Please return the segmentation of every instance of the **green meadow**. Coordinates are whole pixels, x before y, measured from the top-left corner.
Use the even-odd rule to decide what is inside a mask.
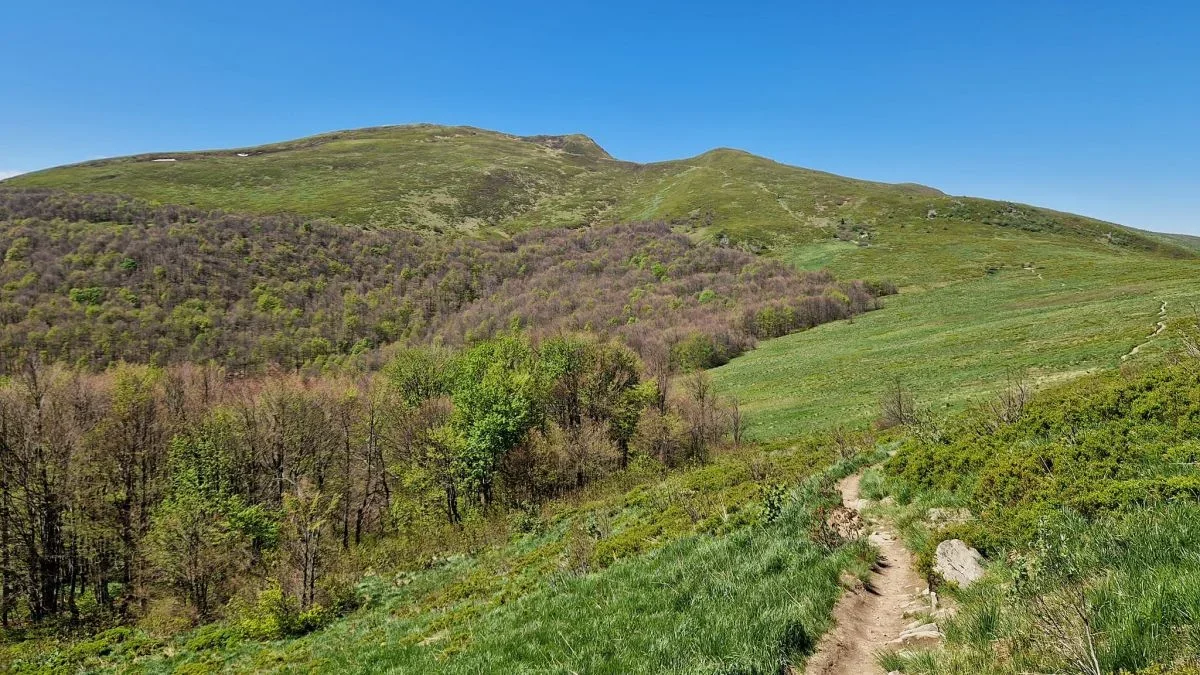
[[[1200,264],[1193,239],[1152,233],[1018,204],[949,196],[924,186],[853,180],[724,149],[683,160],[641,165],[615,160],[585,136],[523,138],[470,128],[423,125],[341,132],[256,148],[150,155],[99,161],[22,175],[4,185],[130,195],[163,203],[257,212],[285,211],[367,227],[407,228],[447,236],[504,237],[524,229],[660,219],[698,239],[744,248],[807,270],[829,269],[840,278],[895,282],[901,289],[880,310],[767,341],[710,373],[721,394],[737,402],[745,418],[747,443],[724,446],[708,463],[667,469],[648,460],[540,508],[471,515],[464,524],[382,538],[353,551],[349,568],[371,570],[353,586],[362,606],[304,635],[281,638],[271,605],[239,606],[209,625],[158,632],[152,618],[96,634],[67,630],[8,634],[0,643],[0,667],[16,672],[290,672],[775,673],[802,664],[830,623],[829,612],[851,576],[865,576],[875,553],[862,542],[821,542],[822,510],[835,505],[834,479],[881,461],[902,442],[902,457],[919,452],[901,429],[873,434],[883,392],[898,381],[940,420],[954,420],[987,402],[1014,372],[1047,392],[1043,408],[1075,406],[1090,386],[1120,369],[1134,374],[1168,359],[1182,332],[1195,324]],[[1078,550],[1089,555],[1122,545],[1103,533],[1109,525],[1135,543],[1109,566],[1093,565],[1097,598],[1118,599],[1152,586],[1143,604],[1121,605],[1104,619],[1123,643],[1113,645],[1105,666],[1137,668],[1196,644],[1194,629],[1153,640],[1136,632],[1161,599],[1182,598],[1195,608],[1195,593],[1169,578],[1172,564],[1195,578],[1194,560],[1149,549],[1194,534],[1185,510],[1155,503],[1154,532],[1132,538],[1137,515],[1105,513],[1079,526],[1090,534]],[[943,657],[887,657],[905,672],[1007,672],[992,649],[997,639],[1017,640],[1035,619],[1000,594],[1013,569],[1006,566],[977,591],[960,595],[965,613],[947,631],[951,651]],[[915,525],[917,510],[936,503],[989,508],[978,495],[952,494],[901,477],[896,460],[866,482],[877,498],[890,491],[903,499],[895,514],[918,553],[927,559],[940,534]],[[1051,441],[1023,427],[1011,431],[1009,450]],[[1013,535],[988,553],[1028,553],[1030,542]],[[1030,653],[1023,665],[1056,668],[1062,663]],[[1162,467],[1157,445],[1148,443],[1143,466]],[[948,461],[921,467],[927,473],[945,472]],[[978,481],[977,471],[968,471],[952,480]],[[1163,431],[1149,422],[1132,434]],[[1109,456],[1085,459],[1103,468]],[[1176,382],[1180,397],[1195,394]]]
[[[750,419],[752,435],[761,439],[791,437],[836,426],[862,427],[876,416],[881,392],[898,378],[925,403],[943,411],[958,410],[991,394],[1011,369],[1027,371],[1036,382],[1049,383],[1122,364],[1123,357],[1154,331],[1162,301],[1168,301],[1167,321],[1176,325],[1195,316],[1193,307],[1200,294],[1193,281],[1199,269],[1194,262],[1048,245],[1019,251],[1036,262],[1028,269],[1009,262],[990,273],[923,286],[905,285],[898,296],[887,298],[884,310],[769,341],[712,373],[724,392],[740,401]],[[1168,329],[1131,358],[1140,361],[1152,359],[1170,344],[1174,330]],[[866,268],[858,259],[843,264],[847,271]],[[795,257],[804,260],[803,249]]]

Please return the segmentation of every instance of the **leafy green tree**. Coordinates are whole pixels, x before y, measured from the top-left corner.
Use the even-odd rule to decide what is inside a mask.
[[[548,383],[547,406],[556,422],[570,433],[577,433],[585,419],[606,427],[610,440],[620,448],[623,467],[628,462],[628,444],[647,399],[634,390],[639,386],[641,365],[637,357],[629,348],[612,341],[601,342],[590,336],[562,336],[543,341],[539,352],[541,370]]]
[[[176,436],[171,443],[169,461],[169,485],[167,494],[154,512],[146,543],[149,558],[165,581],[192,605],[201,619],[207,619],[223,599],[228,581],[249,564],[255,535],[262,537],[273,529],[259,506],[251,506],[229,490],[231,463],[214,429],[202,429],[196,434]]]
[[[301,480],[296,488],[295,493],[285,496],[284,507],[284,532],[288,557],[292,572],[297,576],[300,608],[306,610],[313,606],[316,600],[317,583],[329,549],[329,537],[324,536],[329,529],[331,519],[338,505],[338,496],[324,493],[307,480]]]
[[[156,511],[147,541],[150,558],[168,583],[178,591],[195,609],[201,619],[209,618],[215,605],[219,586],[241,568],[248,556],[249,538],[234,526],[232,516],[243,507],[236,498],[208,496],[194,483],[189,481],[179,484],[169,497],[165,499]]]
[[[433,347],[413,347],[399,350],[386,368],[386,376],[389,383],[408,407],[415,407],[424,401],[438,397],[447,393],[447,369],[450,359],[449,353],[441,348]]]
[[[528,430],[540,422],[543,414],[543,380],[535,353],[526,338],[513,336],[506,336],[476,344],[462,353],[454,364],[452,399],[455,407],[451,419],[451,427],[460,437],[458,464],[470,486],[474,488],[485,505],[492,503],[494,476],[504,455],[521,442]]]

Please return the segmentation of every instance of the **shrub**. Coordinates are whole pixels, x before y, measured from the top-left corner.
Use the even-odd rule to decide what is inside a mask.
[[[104,300],[106,295],[106,290],[101,287],[90,287],[86,288],[71,288],[68,295],[75,304],[90,306],[101,304]]]
[[[731,354],[728,346],[720,344],[714,336],[700,333],[694,333],[674,344],[671,348],[671,363],[678,369],[682,371],[688,371],[708,369],[723,365],[735,354]]]

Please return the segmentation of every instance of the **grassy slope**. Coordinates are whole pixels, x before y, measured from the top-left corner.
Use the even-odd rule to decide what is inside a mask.
[[[366,225],[409,226],[414,228],[471,230],[501,222],[515,227],[528,220],[553,224],[572,224],[589,220],[595,207],[589,197],[606,193],[619,165],[590,142],[556,143],[525,141],[511,136],[467,128],[420,125],[342,132],[261,147],[192,153],[165,153],[91,162],[29,174],[11,184],[33,187],[55,187],[77,192],[121,193],[167,203],[192,204],[205,208],[266,212],[288,211]],[[175,158],[175,162],[154,162],[154,158]],[[589,195],[578,195],[586,185]]]
[[[868,182],[785,165],[735,150],[714,150],[690,159],[642,165],[614,160],[585,136],[521,138],[475,128],[416,125],[346,131],[253,148],[187,153],[166,153],[101,160],[25,174],[4,182],[15,186],[61,188],[69,191],[125,194],[163,202],[252,211],[290,211],[359,224],[469,230],[484,228],[504,230],[620,220],[694,217],[709,231],[778,246],[829,239],[842,221],[887,231],[935,212],[977,221],[1008,209],[1008,204],[946,196],[928,187]],[[1160,240],[1102,222],[1027,208],[1032,217],[1093,237],[1116,231],[1141,246],[1168,246]]]
[[[726,392],[735,395],[748,411],[752,435],[762,438],[795,435],[840,424],[861,425],[875,415],[879,395],[891,378],[900,377],[924,401],[940,408],[959,408],[990,393],[1009,367],[1027,369],[1041,382],[1121,364],[1121,358],[1153,331],[1162,299],[1167,300],[1169,322],[1189,315],[1200,294],[1191,281],[1198,268],[1194,261],[1157,258],[1139,253],[1070,246],[1051,235],[1042,240],[1000,241],[976,252],[980,258],[1005,262],[994,274],[980,273],[936,284],[917,269],[911,275],[931,283],[907,286],[879,312],[770,341],[713,373]],[[949,267],[969,258],[980,242],[940,240],[925,251],[909,249],[902,259]],[[855,275],[885,262],[870,255],[821,261],[841,274]],[[1168,344],[1173,332],[1167,331],[1138,352],[1137,360],[1151,359]],[[1035,263],[1034,269],[1023,269],[1021,260]],[[804,264],[805,249],[793,254]]]
[[[1092,622],[1101,673],[1195,673],[1200,666],[1200,523],[1197,429],[1200,383],[1193,363],[1166,368],[1134,368],[1094,375],[1039,393],[1014,424],[979,424],[993,416],[979,409],[945,425],[944,443],[907,440],[882,471],[872,469],[864,479],[864,492],[877,499],[891,492],[897,503],[888,509],[921,559],[928,563],[939,540],[961,537],[989,557],[989,577],[965,590],[948,589],[959,599],[959,613],[945,627],[948,640],[944,653],[890,659],[886,667],[908,673],[987,673],[1079,672],[1064,659],[1085,645],[1078,625],[1063,640],[1048,635],[1043,622],[1059,613],[1068,588],[1085,593],[1089,603],[1083,610]],[[942,530],[933,529],[924,518],[929,507],[968,507],[977,519]]]
[[[690,159],[645,165],[615,161],[586,137],[521,138],[472,128],[422,125],[342,132],[246,150],[175,154],[176,163],[153,163],[150,155],[94,162],[24,175],[7,181],[15,185],[56,187],[85,192],[119,192],[161,201],[260,211],[291,210],[365,224],[479,232],[634,219],[685,218],[696,235],[750,242],[807,269],[826,267],[845,277],[890,278],[904,287],[888,310],[847,325],[832,325],[775,341],[715,372],[720,385],[747,405],[757,436],[796,435],[817,426],[866,421],[887,378],[898,375],[937,402],[960,405],[986,390],[1005,366],[1030,367],[1046,378],[1113,365],[1153,327],[1159,299],[1171,299],[1175,317],[1194,296],[1187,286],[1197,267],[1179,238],[1149,234],[1077,216],[1012,204],[947,196],[924,186],[871,183],[789,166],[734,150],[715,150]],[[863,247],[833,238],[838,229],[857,225],[866,235]]]
[[[697,234],[754,242],[804,268],[828,267],[843,276],[893,279],[904,287],[883,312],[771,341],[713,373],[720,386],[748,409],[752,435],[762,438],[792,437],[839,424],[864,425],[875,414],[878,395],[891,376],[901,376],[927,401],[955,409],[988,393],[1009,366],[1029,367],[1045,382],[1115,365],[1153,329],[1161,298],[1169,301],[1168,319],[1177,323],[1195,297],[1196,262],[1167,240],[1075,216],[987,201],[946,197],[926,188],[869,183],[785,166],[736,151],[720,150],[687,160],[640,166],[614,161],[579,138],[572,147],[578,155],[479,130],[420,127],[363,131],[278,146],[275,152],[241,158],[231,153],[207,153],[159,165],[140,158],[93,163],[21,176],[13,184],[125,193],[165,201],[254,210],[293,210],[359,223],[470,231],[634,219],[690,217]],[[697,636],[724,635],[731,627],[703,617],[730,588],[702,560],[713,554],[739,572],[748,600],[730,616],[799,611],[786,597],[754,590],[774,588],[770,579],[723,547],[734,545],[763,556],[773,549],[746,533],[669,536],[630,528],[625,539],[654,546],[679,541],[660,556],[637,555],[603,573],[554,585],[535,566],[564,556],[562,538],[547,540],[542,556],[504,546],[424,575],[380,604],[304,639],[264,646],[249,642],[233,650],[174,647],[175,654],[152,669],[228,656],[241,668],[305,668],[314,662],[344,669],[419,669],[444,650],[461,654],[452,667],[484,669],[492,658],[555,670],[597,662],[608,645],[622,644],[641,594],[697,620],[685,626]],[[786,620],[756,624],[736,620],[763,632],[763,639],[736,638],[712,653],[698,647],[669,650],[679,661],[663,661],[661,644],[689,645],[688,638],[664,623],[647,632],[637,651],[619,655],[626,670],[716,670],[723,666],[764,667],[776,657]],[[676,568],[711,578],[700,596],[687,596],[652,581]],[[806,630],[819,631],[835,564],[808,590],[817,603],[801,612]],[[842,223],[865,226],[870,246],[857,246],[832,237]],[[756,501],[758,486],[728,492],[730,504]],[[1141,351],[1134,360],[1153,359],[1165,345],[1169,331]],[[472,587],[498,574],[518,588]],[[616,518],[639,510],[624,502],[607,507]],[[692,487],[699,494],[727,494],[701,480]],[[492,611],[497,598],[525,596],[524,601]],[[598,592],[607,604],[589,603]]]

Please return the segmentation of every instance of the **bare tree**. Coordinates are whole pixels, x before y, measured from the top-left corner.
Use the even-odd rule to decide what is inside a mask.
[[[743,416],[739,401],[735,398],[731,398],[728,415],[729,419],[729,428],[731,440],[735,448],[740,448],[744,438],[745,429]]]
[[[996,424],[1010,424],[1018,420],[1022,415],[1032,396],[1033,390],[1026,373],[1022,371],[1009,369],[1006,373],[1006,385],[989,404],[992,417]]]
[[[840,458],[845,459],[851,459],[857,455],[860,450],[859,445],[854,436],[845,426],[838,426],[833,431],[831,435],[831,440],[834,447],[837,451]]]
[[[906,386],[900,378],[896,377],[891,382],[881,398],[881,416],[879,422],[880,428],[889,428],[899,426],[909,426],[914,424],[918,421],[918,417],[914,394],[910,388]]]

